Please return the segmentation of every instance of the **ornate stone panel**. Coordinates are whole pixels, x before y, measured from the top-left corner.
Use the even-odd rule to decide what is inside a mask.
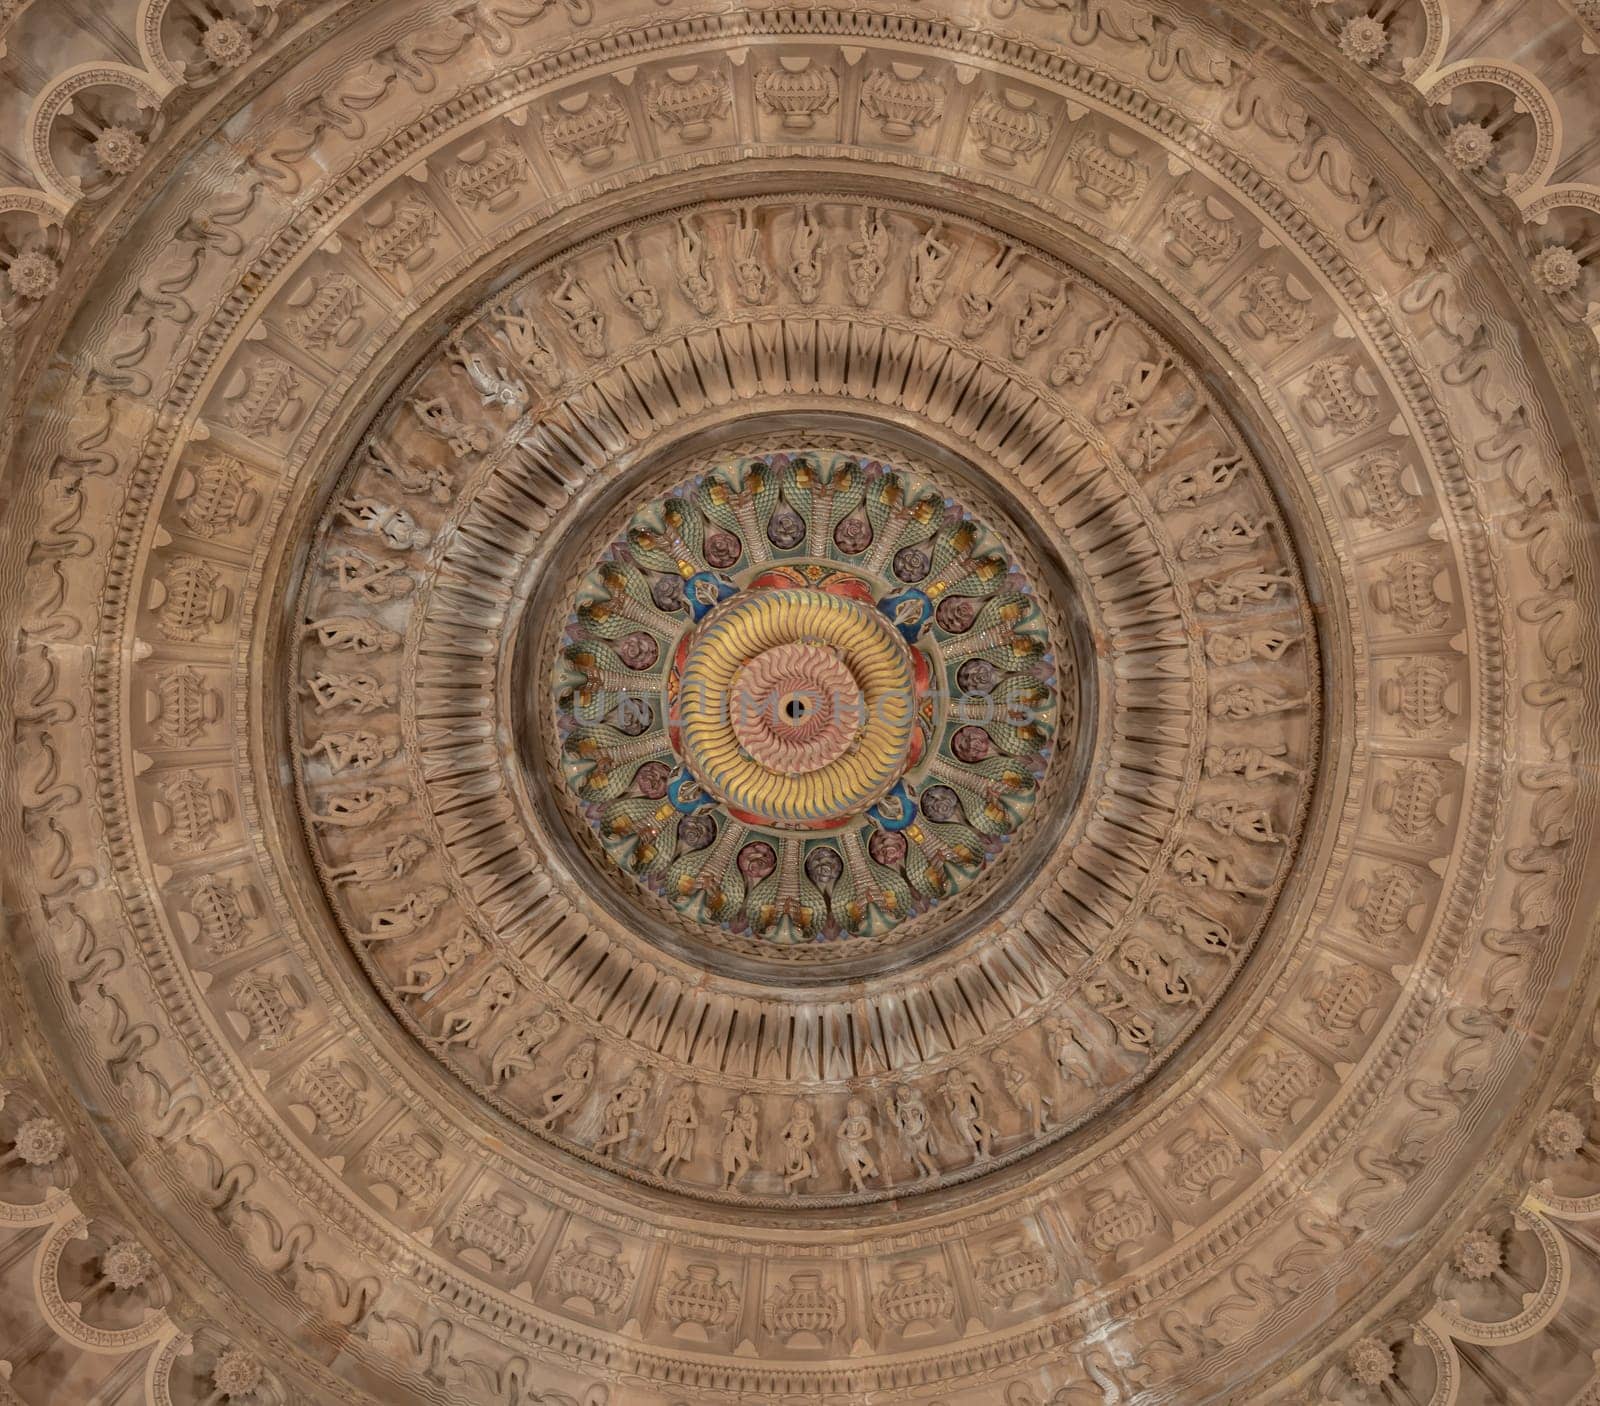
[[[758,8],[648,0],[362,5],[225,3],[62,21],[70,62],[47,64],[38,5],[11,22],[38,190],[0,198],[0,281],[17,402],[5,520],[11,761],[1,851],[14,921],[0,1021],[0,1396],[26,1401],[470,1401],[595,1406],[1266,1401],[1579,1402],[1594,1393],[1592,819],[1592,244],[1565,80],[1528,78],[1530,6],[1505,19],[1517,63],[1474,60],[1493,26],[1431,6],[1304,14],[1046,2]]]

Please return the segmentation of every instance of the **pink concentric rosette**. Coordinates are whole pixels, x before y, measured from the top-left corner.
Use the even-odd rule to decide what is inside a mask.
[[[833,649],[818,643],[794,642],[775,646],[754,657],[739,672],[730,699],[731,725],[742,748],[753,760],[773,771],[799,774],[819,770],[842,756],[857,740],[865,720],[865,704],[860,687],[845,663]]]

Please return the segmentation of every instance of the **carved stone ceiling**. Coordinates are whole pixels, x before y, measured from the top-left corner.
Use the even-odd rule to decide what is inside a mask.
[[[1596,416],[1600,371],[1600,16],[1591,0],[1201,3],[1197,0],[864,0],[856,6],[629,0],[0,0],[0,352],[5,370],[3,946],[0,963],[0,1402],[657,1406],[1131,1406],[1196,1403],[1600,1403],[1600,1027],[1596,1023]]]

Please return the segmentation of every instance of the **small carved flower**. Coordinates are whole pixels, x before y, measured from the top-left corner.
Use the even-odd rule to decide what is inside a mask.
[[[230,1400],[246,1399],[253,1396],[262,1380],[263,1370],[259,1361],[244,1349],[234,1346],[226,1349],[220,1354],[212,1370],[212,1380],[217,1390]]]
[[[1566,1110],[1555,1109],[1548,1112],[1541,1121],[1535,1133],[1535,1142],[1540,1151],[1553,1158],[1565,1159],[1575,1155],[1584,1144],[1586,1137],[1584,1125],[1576,1115]]]
[[[1350,19],[1340,32],[1339,43],[1342,52],[1352,60],[1364,66],[1369,66],[1381,58],[1387,47],[1389,40],[1385,25],[1381,20],[1368,15],[1360,15]]]
[[[1475,1281],[1485,1279],[1501,1267],[1502,1251],[1499,1238],[1487,1231],[1477,1230],[1466,1234],[1457,1245],[1453,1255],[1453,1263],[1456,1270],[1467,1279]]]
[[[30,249],[20,252],[12,262],[7,272],[9,284],[17,297],[33,300],[40,300],[48,296],[55,288],[60,270],[53,259],[41,250]]]
[[[1358,1384],[1369,1389],[1379,1387],[1394,1376],[1396,1364],[1393,1349],[1375,1337],[1365,1337],[1352,1345],[1345,1355],[1345,1366]]]
[[[1452,129],[1445,143],[1445,152],[1448,159],[1460,170],[1471,171],[1479,169],[1486,164],[1493,152],[1494,140],[1492,134],[1480,123],[1466,122],[1458,124]]]
[[[101,131],[93,146],[94,156],[101,169],[112,175],[125,175],[137,168],[144,156],[145,144],[143,137],[131,129],[120,125],[112,125]]]
[[[47,1116],[40,1116],[24,1122],[17,1130],[15,1141],[15,1153],[26,1165],[43,1168],[56,1162],[66,1150],[66,1132],[57,1121]]]
[[[201,47],[207,58],[219,66],[229,68],[239,66],[249,58],[253,47],[252,39],[246,27],[236,19],[222,18],[214,22],[205,29],[201,39]]]
[[[140,1243],[130,1239],[120,1239],[109,1245],[101,1259],[101,1273],[117,1290],[130,1291],[141,1287],[155,1271],[155,1260]]]
[[[1570,292],[1578,285],[1582,274],[1582,266],[1573,250],[1563,245],[1550,245],[1542,249],[1534,256],[1531,267],[1531,275],[1535,285],[1545,292],[1555,294]]]

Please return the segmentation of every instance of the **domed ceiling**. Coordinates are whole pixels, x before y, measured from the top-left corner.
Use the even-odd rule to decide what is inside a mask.
[[[853,7],[651,0],[13,0],[0,4],[0,334],[6,373],[4,979],[0,992],[0,1402],[191,1406],[446,1402],[516,1406],[1134,1406],[1162,1403],[1466,1406],[1600,1403],[1600,1026],[1596,1022],[1596,407],[1600,389],[1600,19],[1591,0],[1207,5],[1187,0],[863,0]]]

